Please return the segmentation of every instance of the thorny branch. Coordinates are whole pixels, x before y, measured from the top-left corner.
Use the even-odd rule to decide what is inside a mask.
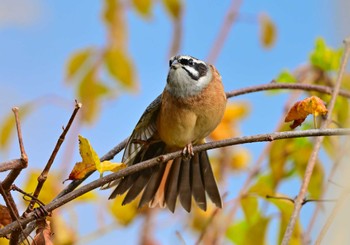
[[[104,185],[112,181],[151,167],[168,161],[182,155],[182,151],[177,151],[154,158],[126,168],[93,181],[61,197],[54,200],[50,203],[43,207],[48,212],[50,212],[86,193]],[[313,130],[296,131],[276,132],[268,134],[262,134],[250,136],[237,137],[229,139],[202,144],[193,147],[193,151],[196,152],[228,146],[258,142],[271,141],[292,138],[306,137],[327,136],[346,135],[350,135],[350,129],[326,129],[322,130],[318,129],[311,129]],[[0,237],[4,236],[10,232],[19,228],[19,223],[13,222],[0,230]],[[35,219],[33,211],[27,217],[20,220],[21,225],[24,226]]]

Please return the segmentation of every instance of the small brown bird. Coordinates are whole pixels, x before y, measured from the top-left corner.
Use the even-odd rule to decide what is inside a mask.
[[[183,156],[170,161],[125,177],[110,184],[110,186],[118,185],[111,195],[110,199],[127,192],[122,204],[124,205],[132,201],[141,193],[139,208],[147,203],[151,207],[158,205],[162,207],[166,206],[174,213],[177,197],[186,211],[190,212],[192,196],[199,207],[203,210],[207,209],[206,193],[217,207],[222,207],[222,202],[209,160],[208,156],[206,151],[193,153],[192,145],[203,144],[205,139],[217,126],[220,122],[224,113],[226,105],[226,97],[220,75],[215,67],[193,57],[181,55],[170,58],[169,63],[170,67],[165,88],[162,94],[155,99],[146,109],[136,126],[127,144],[122,161],[128,165],[132,165],[163,154],[183,149]]]

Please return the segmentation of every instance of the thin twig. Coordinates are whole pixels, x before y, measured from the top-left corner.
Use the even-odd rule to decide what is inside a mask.
[[[19,144],[21,155],[21,167],[11,170],[2,183],[2,187],[3,187],[5,191],[9,189],[12,184],[19,175],[23,168],[26,168],[28,164],[28,158],[24,148],[23,140],[22,135],[21,126],[19,118],[18,111],[19,111],[17,107],[12,108],[15,118],[16,126]]]
[[[207,61],[212,64],[215,63],[216,60],[221,50],[222,49],[227,38],[231,28],[236,19],[238,15],[239,9],[243,1],[241,0],[232,0],[231,5],[228,10],[218,35],[212,46],[212,50],[210,52],[208,56]]]
[[[19,218],[19,213],[17,207],[9,190],[5,191],[5,190],[3,187],[1,181],[0,183],[0,192],[3,197],[4,200],[11,216],[11,219],[16,222],[17,222],[22,233],[24,233],[23,227],[20,223]],[[19,233],[18,235],[15,231],[11,234],[10,243],[8,244],[12,245],[16,245],[17,244]],[[30,243],[27,237],[26,240],[29,245]]]
[[[82,105],[76,101],[75,106],[75,108],[69,120],[67,125],[64,129],[58,140],[52,153],[44,169],[41,174],[38,178],[38,183],[34,192],[33,196],[35,197],[29,204],[26,211],[24,212],[27,213],[33,211],[34,206],[44,184],[46,180],[51,167],[58,152],[65,138],[65,137],[77,114]]]
[[[302,206],[303,199],[305,198],[314,167],[315,166],[319,150],[320,150],[322,142],[324,138],[322,135],[321,137],[317,137],[315,143],[314,148],[309,159],[305,172],[302,184],[298,195],[295,201],[294,209],[282,241],[282,245],[288,245],[293,233],[296,222],[299,216],[300,211]],[[331,121],[331,117],[337,96],[339,93],[340,87],[350,52],[350,39],[346,39],[344,42],[345,47],[345,51],[342,59],[340,68],[333,91],[331,100],[328,107],[328,113],[327,118],[321,125],[320,129],[324,129],[328,126]]]
[[[270,83],[253,86],[235,90],[226,93],[226,94],[228,98],[240,95],[248,94],[248,93],[264,91],[271,90],[286,89],[291,90],[295,90],[312,91],[319,92],[327,94],[332,94],[333,90],[333,88],[326,86],[308,84],[296,83],[277,83],[273,81]],[[345,90],[340,89],[339,91],[339,95],[344,96],[342,97],[350,98],[350,92]]]
[[[59,198],[57,198],[43,208],[48,212],[50,212],[58,208],[84,194],[97,188],[105,185],[115,180],[154,166],[161,163],[167,162],[172,159],[182,156],[182,150],[159,156],[126,168],[93,181]],[[241,144],[278,140],[291,138],[327,136],[350,135],[350,129],[310,129],[312,130],[296,131],[276,132],[268,134],[262,134],[250,136],[237,137],[235,138],[212,142],[199,145],[193,147],[193,153],[211,149]],[[0,230],[0,237],[5,235],[18,228],[18,223],[13,222]],[[34,215],[32,211],[28,216],[20,221],[23,226],[34,220]]]

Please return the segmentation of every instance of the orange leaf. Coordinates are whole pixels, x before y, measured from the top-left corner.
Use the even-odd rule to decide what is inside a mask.
[[[286,122],[294,121],[292,125],[290,127],[293,129],[301,125],[301,124],[306,118],[309,114],[311,114],[315,116],[323,115],[327,114],[328,111],[324,104],[324,103],[321,99],[316,96],[312,96],[310,97],[305,99],[301,101],[296,102],[289,111],[286,116],[285,121]]]
[[[69,180],[73,180],[82,179],[85,175],[94,170],[96,170],[96,164],[101,163],[97,154],[91,146],[89,141],[85,138],[80,135],[79,136],[79,151],[82,158],[82,162],[78,162],[74,167],[69,176]]]

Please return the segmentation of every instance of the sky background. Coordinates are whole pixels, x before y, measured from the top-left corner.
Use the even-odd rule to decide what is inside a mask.
[[[46,98],[46,103],[33,112],[23,123],[22,128],[25,146],[29,159],[29,168],[42,168],[46,162],[63,127],[71,114],[74,98],[73,88],[64,83],[65,63],[72,53],[83,48],[93,46],[104,46],[106,39],[106,30],[101,18],[102,1],[0,0],[0,120],[11,111],[12,106],[18,106],[41,97]],[[226,91],[253,85],[268,83],[277,76],[282,69],[292,70],[305,63],[317,37],[323,37],[330,46],[339,47],[348,30],[346,11],[349,4],[345,0],[337,1],[338,7],[333,2],[324,0],[312,0],[306,1],[297,0],[284,2],[268,1],[243,1],[240,13],[255,17],[263,12],[267,13],[277,26],[277,41],[272,49],[264,49],[259,41],[259,25],[253,21],[239,21],[235,23],[215,64],[222,76]],[[172,31],[172,24],[162,5],[158,3],[154,7],[152,19],[145,20],[133,11],[128,12],[127,17],[129,32],[129,50],[136,66],[139,85],[138,92],[128,93],[121,91],[118,97],[105,102],[98,121],[90,127],[83,127],[80,131],[74,129],[69,133],[68,140],[76,139],[78,133],[88,138],[98,154],[102,155],[123,139],[128,136],[145,108],[164,88],[168,67],[168,56]],[[186,2],[184,14],[184,31],[181,52],[204,60],[210,51],[231,1],[225,0],[193,0]],[[251,105],[251,113],[241,126],[242,134],[247,135],[272,132],[283,112],[283,106],[287,93],[270,97],[263,93],[255,93],[250,95],[238,97],[232,101],[249,101]],[[113,232],[89,244],[99,244],[121,236],[127,236],[131,244],[137,242],[136,233],[140,219],[131,229]],[[0,152],[0,162],[19,157],[17,141],[13,140],[8,152]],[[60,154],[54,163],[57,168],[62,164],[70,169],[79,158],[76,147],[71,149],[73,161],[67,164]],[[81,232],[86,234],[93,230],[84,224],[94,223],[95,216],[85,216],[83,220],[79,220]],[[168,243],[177,244],[174,232],[170,234],[156,234],[159,240]],[[247,146],[253,155],[253,163],[265,144],[255,144]],[[238,174],[232,184],[241,184],[245,177]],[[87,204],[83,212],[96,212],[96,207]],[[295,196],[297,189],[288,189],[286,195]],[[157,222],[169,222],[169,216],[165,215]],[[303,212],[305,218],[309,217],[305,208]],[[65,144],[61,152],[68,152]]]

